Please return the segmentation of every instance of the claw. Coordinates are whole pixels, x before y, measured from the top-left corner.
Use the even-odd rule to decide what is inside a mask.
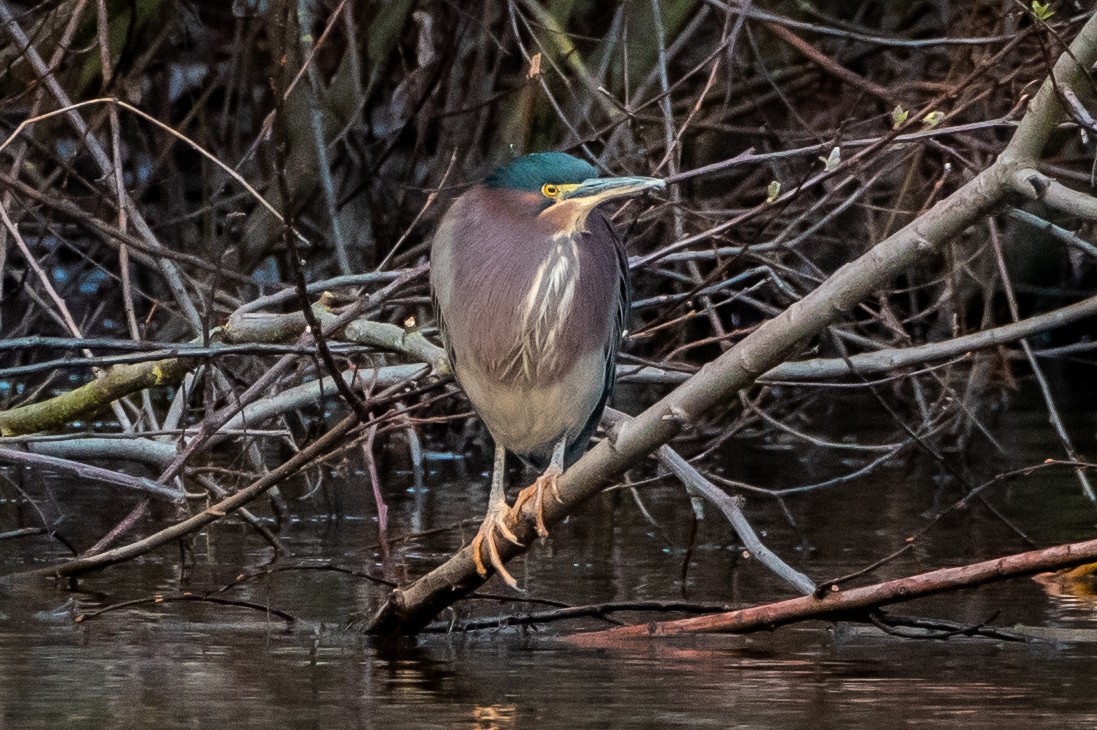
[[[503,504],[503,509],[499,510],[489,509],[471,545],[472,554],[477,572],[481,578],[487,578],[487,566],[483,563],[482,548],[486,542],[490,564],[508,586],[516,590],[520,590],[514,577],[506,570],[496,544],[495,534],[497,530],[505,539],[518,546],[523,546],[513,532],[505,523],[505,519],[509,512]]]
[[[537,479],[533,484],[520,492],[515,502],[515,510],[520,509],[525,502],[532,498],[535,502],[536,529],[539,537],[543,539],[549,535],[544,519],[544,495],[546,490],[551,491],[552,496],[558,503],[563,504],[558,485],[558,480],[563,471],[559,469],[551,465]]]

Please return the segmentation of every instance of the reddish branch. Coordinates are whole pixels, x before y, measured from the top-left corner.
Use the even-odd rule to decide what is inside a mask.
[[[869,609],[963,588],[968,588],[1000,580],[1077,566],[1097,560],[1097,539],[1006,556],[964,566],[942,569],[863,587],[829,593],[822,598],[808,596],[712,615],[591,632],[570,637],[567,641],[585,647],[609,647],[621,641],[652,637],[717,632],[739,633],[775,627],[809,619],[833,619],[864,612]]]
[[[765,25],[768,30],[818,66],[825,72],[844,82],[849,84],[889,104],[896,103],[898,97],[887,89],[870,81],[846,68],[829,57],[788,29],[776,23],[766,21]]]

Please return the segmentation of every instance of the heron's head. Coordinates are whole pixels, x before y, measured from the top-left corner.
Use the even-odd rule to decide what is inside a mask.
[[[484,183],[488,191],[505,190],[521,193],[521,198],[539,218],[549,219],[562,228],[578,227],[585,223],[587,215],[599,205],[610,200],[636,195],[647,190],[666,187],[663,180],[649,177],[599,177],[596,168],[584,161],[569,154],[558,152],[528,154],[494,170]]]

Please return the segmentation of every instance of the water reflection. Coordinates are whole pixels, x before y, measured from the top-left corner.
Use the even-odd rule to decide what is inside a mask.
[[[1014,581],[892,609],[964,622],[1047,627],[1047,642],[1016,644],[985,640],[913,641],[890,637],[872,628],[818,623],[748,636],[696,637],[610,651],[578,650],[553,638],[581,626],[602,628],[602,621],[497,630],[374,644],[340,628],[350,613],[376,606],[385,590],[349,571],[381,573],[369,492],[347,483],[338,519],[302,500],[308,485],[284,490],[298,517],[282,529],[281,539],[293,553],[264,573],[271,549],[249,529],[232,522],[216,526],[192,544],[193,566],[184,577],[167,551],[80,580],[76,590],[62,590],[37,580],[0,584],[0,727],[188,727],[230,723],[253,727],[814,727],[916,724],[1002,727],[1045,719],[1057,726],[1097,727],[1092,678],[1097,672],[1097,620],[1089,575]],[[540,607],[521,602],[525,596],[574,604],[653,599],[752,603],[790,595],[767,572],[742,556],[727,528],[713,515],[701,523],[690,551],[691,512],[679,489],[664,483],[640,493],[659,526],[650,525],[626,491],[595,500],[513,567],[527,594],[486,586],[501,599],[469,601],[444,618],[459,625],[467,616],[508,616]],[[752,496],[746,510],[771,547],[817,579],[840,575],[884,556],[957,495],[933,462],[912,457],[880,469],[868,479],[780,504]],[[388,567],[399,581],[420,574],[472,536],[486,493],[470,488],[464,465],[439,462],[423,490],[413,489],[411,473],[389,472],[393,534],[417,523],[437,530],[397,544]],[[1069,472],[1039,474],[993,494],[996,507],[1044,544],[1086,535],[1095,520]],[[1015,533],[987,511],[948,515],[932,536],[876,575],[883,578],[1025,548]],[[731,470],[737,477],[803,482],[803,462],[785,455],[776,460],[764,444],[753,450],[738,444]],[[299,618],[291,625],[259,609],[189,602],[141,603],[75,624],[73,617],[129,600],[230,586],[216,596],[280,610]],[[0,574],[64,558],[64,548],[40,533],[0,542]],[[1024,428],[1040,411],[1019,410],[1002,426],[1003,439],[1018,459],[1035,460],[1054,449],[1044,429]],[[110,525],[102,499],[82,485],[54,484],[49,491],[60,505],[88,504],[69,519]],[[1073,415],[1092,433],[1097,424],[1092,410]],[[13,525],[18,499],[0,503]]]
[[[6,680],[0,689],[4,727],[147,726],[178,727],[230,722],[245,726],[300,727],[774,727],[878,726],[884,723],[957,724],[977,727],[1047,718],[1062,728],[1065,711],[1079,728],[1097,722],[1097,710],[1088,680],[1097,669],[1097,653],[1085,647],[1057,647],[974,642],[901,643],[859,630],[794,629],[762,637],[711,637],[639,647],[634,653],[582,652],[545,642],[529,643],[499,636],[486,639],[430,639],[414,645],[376,647],[344,635],[315,636],[247,631],[244,626],[203,627],[131,617],[128,621],[84,627],[42,627],[33,645],[7,631],[0,635],[0,667]]]

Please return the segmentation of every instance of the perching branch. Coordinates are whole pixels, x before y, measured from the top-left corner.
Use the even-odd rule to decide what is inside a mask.
[[[1079,89],[1097,58],[1097,15],[1091,17],[1052,71],[1055,81],[1045,80],[1012,139],[996,162],[902,229],[885,239],[857,260],[842,267],[809,294],[760,327],[617,432],[589,452],[565,473],[559,483],[561,501],[547,500],[543,511],[546,523],[555,524],[598,493],[608,481],[694,423],[705,411],[725,401],[792,355],[858,303],[946,243],[1011,195],[1013,173],[1035,164],[1050,134],[1064,114],[1055,88]],[[406,587],[395,590],[373,618],[366,630],[376,634],[415,634],[440,611],[483,583],[467,545],[442,565]],[[533,505],[529,502],[511,516],[510,525],[523,547],[504,541],[498,546],[504,561],[522,553],[535,537]]]

